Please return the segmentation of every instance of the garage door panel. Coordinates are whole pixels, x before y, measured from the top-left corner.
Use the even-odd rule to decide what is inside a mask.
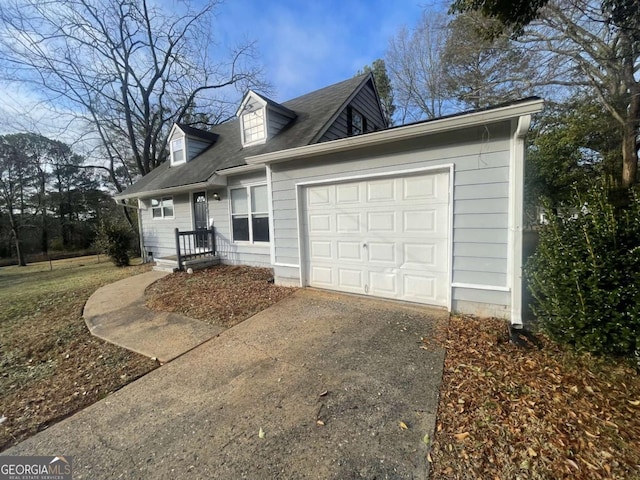
[[[317,206],[328,205],[331,203],[331,192],[333,188],[332,186],[315,186],[309,188],[307,192],[307,204],[311,207]]]
[[[333,260],[332,250],[330,241],[322,241],[314,240],[310,242],[310,251],[311,259],[315,261],[318,260]]]
[[[446,305],[449,286],[449,214],[448,173],[441,173],[349,182],[323,186],[303,197],[308,200],[302,224],[307,240],[307,281],[311,286],[438,305]]]
[[[422,243],[418,244],[412,243],[405,243],[403,246],[403,261],[402,268],[434,268],[437,266],[436,245],[432,244],[426,244]]]
[[[390,211],[381,211],[377,212],[367,212],[367,231],[372,233],[383,232],[393,232],[397,230],[396,221],[396,212]]]
[[[339,287],[343,289],[357,289],[357,291],[361,291],[364,287],[363,277],[364,273],[361,269],[339,268],[338,273]]]
[[[361,202],[360,192],[362,187],[358,184],[340,184],[335,186],[336,192],[336,205],[347,205]]]
[[[308,229],[311,235],[319,233],[324,234],[328,233],[332,231],[331,219],[331,215],[327,214],[314,214],[309,216]]]
[[[337,260],[342,261],[362,261],[362,248],[360,242],[340,241],[340,239],[337,243],[338,255]]]
[[[396,243],[390,242],[370,242],[367,244],[368,258],[369,262],[376,262],[389,263],[395,265],[397,262],[396,247]]]
[[[448,222],[448,212],[447,205],[438,204],[434,206],[424,207],[421,209],[418,207],[404,208],[402,212],[402,233],[410,234],[419,234],[423,239],[425,235],[429,237],[448,238],[449,233]]]
[[[436,176],[421,177],[410,177],[402,179],[403,191],[403,200],[409,200],[434,199],[438,197],[437,180]]]
[[[313,265],[310,269],[310,281],[314,284],[319,286],[323,286],[327,288],[332,288],[330,287],[334,285],[332,271],[331,267]]]
[[[421,302],[439,304],[436,285],[438,281],[436,277],[425,275],[405,274],[403,277],[403,293],[405,298]]]
[[[396,298],[400,295],[397,288],[397,278],[398,276],[397,271],[382,272],[369,272],[369,283],[370,287],[368,293],[378,296]]]
[[[367,202],[394,202],[396,199],[396,179],[384,179],[367,182]]]
[[[361,220],[361,213],[340,213],[336,215],[337,233],[360,233],[362,229]]]

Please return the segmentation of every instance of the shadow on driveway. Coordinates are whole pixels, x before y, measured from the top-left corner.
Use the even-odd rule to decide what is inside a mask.
[[[425,433],[432,439],[444,356],[442,349],[421,350],[421,337],[431,337],[437,321],[449,315],[445,311],[399,303],[304,289],[165,365],[88,408],[8,450],[3,455],[74,455],[74,479],[115,478],[141,479],[162,478],[348,479],[353,478],[426,478],[428,468]]]

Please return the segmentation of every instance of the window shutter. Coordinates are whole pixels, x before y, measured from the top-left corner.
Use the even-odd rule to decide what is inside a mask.
[[[352,107],[348,106],[347,109],[347,134],[348,136],[352,136],[353,132],[353,128],[352,119],[353,118]]]

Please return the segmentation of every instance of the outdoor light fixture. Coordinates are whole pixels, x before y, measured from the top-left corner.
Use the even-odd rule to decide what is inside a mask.
[[[213,193],[213,197],[216,201],[220,201],[221,199],[218,193],[216,192]]]

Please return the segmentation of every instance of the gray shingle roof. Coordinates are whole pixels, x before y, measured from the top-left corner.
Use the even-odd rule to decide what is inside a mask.
[[[297,116],[289,125],[264,144],[242,148],[239,123],[237,119],[215,126],[212,131],[204,133],[219,135],[209,148],[187,163],[171,167],[168,161],[164,163],[126,189],[119,195],[126,196],[193,184],[207,181],[217,171],[246,164],[245,157],[308,145],[330,126],[330,122],[344,107],[353,94],[363,86],[370,77],[370,74],[364,74],[321,89],[282,103],[282,106],[294,112]]]

